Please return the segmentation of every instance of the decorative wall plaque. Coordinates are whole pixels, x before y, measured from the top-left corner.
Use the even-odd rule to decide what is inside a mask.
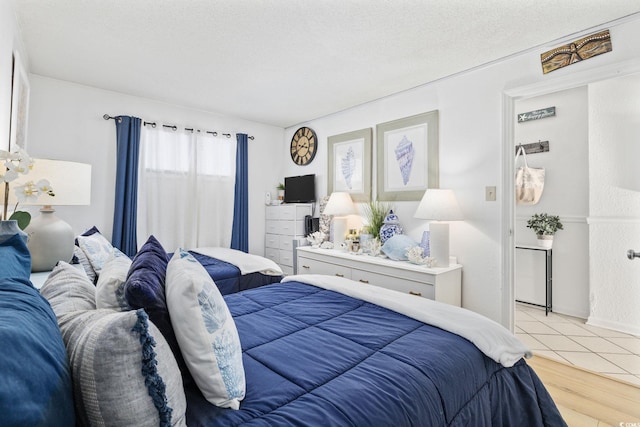
[[[606,30],[590,35],[570,43],[543,53],[541,55],[541,61],[544,74],[586,59],[608,52],[612,51],[612,45],[609,30]]]
[[[523,113],[519,113],[517,119],[518,123],[524,122],[532,120],[536,120],[545,118],[555,116],[556,113],[555,106],[554,107],[550,107]]]

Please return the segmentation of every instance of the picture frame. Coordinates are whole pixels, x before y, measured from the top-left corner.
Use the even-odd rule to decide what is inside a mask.
[[[363,129],[328,137],[328,194],[339,191],[349,193],[354,202],[368,202],[371,198],[371,176],[372,154],[372,128]]]
[[[19,53],[16,50],[13,54],[12,96],[11,100],[10,140],[9,146],[10,150],[15,150],[17,145],[26,150],[27,140],[27,131],[30,87],[27,74],[21,62]]]
[[[439,188],[439,114],[438,109],[428,112],[376,125],[377,139],[376,152],[377,160],[377,200],[384,201],[420,201],[427,188]]]

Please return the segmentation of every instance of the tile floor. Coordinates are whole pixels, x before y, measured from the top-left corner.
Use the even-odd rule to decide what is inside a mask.
[[[626,381],[636,385],[640,386],[640,337],[619,332],[587,325],[583,319],[552,313],[546,316],[543,308],[516,303],[516,321],[515,330],[516,334],[534,353],[539,354]]]

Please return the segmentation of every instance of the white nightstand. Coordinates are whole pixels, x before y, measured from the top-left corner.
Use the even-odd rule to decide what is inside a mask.
[[[48,271],[44,272],[41,272],[31,273],[30,278],[30,280],[35,288],[40,289],[48,277],[51,272],[52,271]]]
[[[453,263],[450,267],[436,268],[431,268],[406,262],[365,255],[358,255],[338,250],[317,249],[309,247],[297,247],[297,274],[317,274],[334,275],[351,279],[356,281],[386,288],[423,297],[461,307],[461,277],[462,265]]]

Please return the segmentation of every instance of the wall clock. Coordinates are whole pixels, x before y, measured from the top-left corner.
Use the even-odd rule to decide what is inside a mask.
[[[291,157],[293,162],[299,165],[308,165],[314,158],[317,151],[317,137],[315,132],[311,129],[307,127],[300,127],[294,134],[291,141],[290,150]]]

